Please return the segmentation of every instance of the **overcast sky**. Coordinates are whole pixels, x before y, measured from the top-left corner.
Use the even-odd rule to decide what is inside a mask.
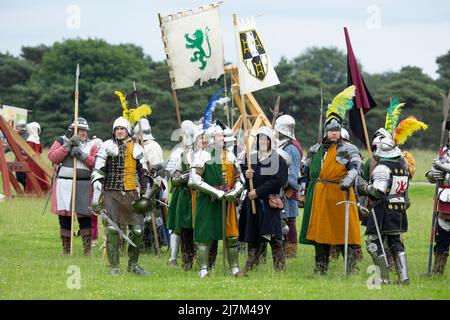
[[[399,0],[395,1],[379,0],[341,0],[337,1],[315,0],[311,1],[291,0],[224,0],[220,9],[226,61],[234,62],[236,57],[231,14],[235,13],[239,16],[260,15],[256,20],[263,41],[273,63],[277,63],[283,55],[288,58],[295,57],[311,46],[336,46],[345,51],[343,27],[348,26],[354,51],[358,59],[368,72],[398,71],[404,65],[414,65],[420,67],[433,78],[437,77],[435,59],[450,50],[450,0],[414,1]],[[100,38],[112,43],[133,43],[143,47],[146,54],[159,61],[165,58],[157,14],[165,15],[209,3],[207,0],[120,0],[0,0],[0,52],[9,52],[15,55],[19,55],[21,46],[31,46],[41,44],[50,45],[56,41],[69,38]],[[74,19],[79,8],[80,20]]]

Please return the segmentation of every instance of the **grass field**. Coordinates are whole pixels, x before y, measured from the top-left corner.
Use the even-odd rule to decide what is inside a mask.
[[[183,272],[180,267],[170,268],[166,266],[168,252],[165,247],[161,258],[147,254],[141,256],[140,263],[146,269],[152,272],[151,276],[142,278],[126,272],[126,257],[121,257],[121,263],[124,274],[119,277],[110,277],[107,261],[97,249],[92,257],[84,257],[82,253],[81,238],[75,238],[75,253],[73,257],[60,257],[61,248],[57,218],[48,211],[41,215],[46,199],[14,199],[0,203],[0,299],[183,299],[364,299],[450,299],[450,279],[448,274],[441,278],[426,279],[419,276],[426,271],[433,188],[428,186],[412,186],[410,194],[413,203],[408,213],[410,229],[404,236],[409,262],[411,283],[410,287],[388,286],[378,289],[369,289],[367,284],[370,274],[366,270],[372,262],[364,247],[364,259],[359,265],[359,273],[346,279],[342,275],[343,263],[342,259],[332,261],[330,273],[326,276],[313,276],[314,252],[313,247],[300,245],[297,258],[287,260],[287,270],[282,273],[274,273],[270,259],[253,274],[246,278],[234,279],[223,274],[220,251],[218,257],[216,267],[208,279],[198,279],[197,268],[189,272]],[[80,289],[73,289],[73,268],[79,268],[81,278]],[[243,253],[240,260],[241,267],[246,259]],[[391,280],[396,276],[391,273]]]

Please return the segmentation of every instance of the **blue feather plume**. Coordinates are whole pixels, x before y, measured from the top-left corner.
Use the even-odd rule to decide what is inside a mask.
[[[216,104],[216,103],[220,98],[221,93],[226,89],[225,87],[221,89],[209,100],[209,101],[204,113],[203,120],[203,128],[204,130],[208,129],[212,124],[213,126],[213,115],[215,110]]]

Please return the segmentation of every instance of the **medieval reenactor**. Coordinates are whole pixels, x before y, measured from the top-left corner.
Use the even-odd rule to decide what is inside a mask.
[[[436,159],[434,159],[432,169],[427,172],[426,176],[429,182],[439,184],[439,187],[437,195],[437,220],[435,229],[434,262],[432,271],[434,275],[443,275],[444,273],[449,253],[450,239],[450,137]],[[450,130],[450,121],[446,121],[446,130]]]
[[[366,234],[367,249],[371,256],[375,265],[379,267],[381,283],[386,284],[390,283],[389,277],[388,264],[385,247],[387,247],[394,258],[394,264],[398,277],[397,284],[409,284],[408,265],[404,245],[401,238],[401,233],[407,232],[408,224],[406,212],[407,208],[407,193],[410,176],[407,163],[398,145],[404,144],[409,136],[417,130],[428,128],[424,123],[411,116],[399,123],[400,108],[404,104],[392,104],[387,113],[385,128],[378,129],[374,135],[372,145],[374,159],[377,163],[370,175],[369,183],[358,177],[357,186],[359,194],[368,196],[369,200]]]
[[[195,139],[197,138],[202,139],[202,131],[200,127],[195,126],[193,122],[189,120],[184,120],[181,125],[182,142],[170,153],[165,169],[166,173],[171,179],[171,191],[172,195],[168,211],[167,226],[170,231],[170,251],[168,265],[177,265],[177,256],[181,243],[182,265],[183,270],[187,271],[192,268],[195,251],[193,239],[193,210],[192,199],[193,195],[191,190],[188,186],[190,164],[192,163],[193,154],[196,150]],[[202,149],[201,140],[198,151]]]
[[[284,210],[287,218],[289,230],[287,236],[287,242],[285,248],[287,258],[292,257],[296,257],[297,253],[298,240],[296,222],[296,218],[298,215],[298,206],[300,185],[299,184],[301,160],[303,156],[303,152],[299,144],[295,138],[295,122],[294,118],[288,115],[283,115],[276,119],[274,130],[279,134],[277,147],[286,152],[289,156],[290,160],[288,180],[287,186],[283,189],[284,203]]]
[[[89,125],[85,118],[78,117],[78,134],[73,136],[74,122],[70,125],[66,134],[58,138],[51,146],[48,153],[48,157],[54,166],[56,172],[53,185],[52,196],[52,212],[59,215],[60,233],[63,249],[62,255],[66,255],[70,253],[71,223],[72,181],[74,171],[73,166],[75,156],[77,158],[76,179],[76,189],[75,212],[77,216],[80,228],[79,233],[82,238],[83,246],[85,255],[91,255],[91,212],[89,208],[90,204],[91,194],[90,175],[95,163],[95,159],[98,149],[96,143],[88,138]]]
[[[103,143],[98,153],[95,164],[95,168],[92,174],[92,182],[94,190],[93,209],[98,212],[101,207],[102,219],[107,224],[106,249],[112,275],[120,275],[119,250],[119,237],[125,235],[118,226],[123,225],[128,225],[129,235],[126,239],[128,243],[128,271],[142,276],[150,274],[137,264],[143,237],[144,214],[150,210],[150,195],[153,182],[149,175],[144,149],[138,144],[133,142],[131,138],[131,126],[128,120],[123,117],[118,117],[113,124],[113,138],[108,140]],[[143,196],[139,198],[138,187]],[[136,177],[140,180],[138,185]]]
[[[40,124],[36,122],[31,122],[26,125],[26,128],[28,136],[26,139],[28,145],[38,154],[42,154],[43,147],[40,141],[40,137],[41,129]],[[27,162],[33,174],[37,179],[39,185],[44,192],[49,191],[51,187],[47,177],[42,169],[34,163],[34,162],[27,158]],[[27,180],[25,187],[25,192],[31,192],[33,188],[31,182]]]
[[[213,241],[224,240],[224,250],[226,250],[228,263],[231,269],[231,274],[237,277],[241,275],[238,262],[239,253],[238,230],[236,210],[236,201],[243,189],[243,177],[236,156],[225,148],[223,129],[219,124],[212,124],[205,133],[209,139],[209,146],[213,148],[210,152],[203,150],[195,153],[191,165],[188,185],[197,191],[194,225],[194,241],[197,247],[197,258],[200,268],[199,276],[203,278],[208,275],[208,265],[212,265],[214,261],[208,261],[211,254],[210,249]]]
[[[259,264],[262,247],[262,243],[269,243],[272,250],[273,266],[276,271],[281,271],[285,269],[285,255],[283,249],[283,238],[282,231],[281,212],[283,205],[280,194],[288,179],[288,165],[284,159],[275,148],[275,137],[272,129],[268,127],[260,127],[256,133],[256,151],[250,155],[250,160],[252,165],[251,170],[247,169],[245,173],[246,181],[245,189],[247,194],[242,205],[239,223],[240,241],[247,243],[248,253],[244,274],[251,271]],[[253,179],[253,189],[250,190],[249,179]],[[251,202],[255,202],[256,211],[254,214]],[[247,168],[247,161],[243,167]]]
[[[345,267],[347,274],[354,272],[356,264],[355,246],[360,246],[360,230],[358,214],[356,207],[352,205],[336,205],[340,202],[345,201],[355,202],[355,196],[353,185],[362,163],[361,155],[358,149],[347,140],[343,139],[341,135],[342,122],[346,113],[353,105],[352,99],[355,92],[355,86],[350,86],[334,98],[327,111],[325,126],[325,135],[322,142],[310,148],[305,165],[304,174],[308,176],[308,184],[300,238],[300,243],[315,245],[315,273],[324,274],[328,271],[331,245],[336,245],[342,253],[347,245],[347,263]]]

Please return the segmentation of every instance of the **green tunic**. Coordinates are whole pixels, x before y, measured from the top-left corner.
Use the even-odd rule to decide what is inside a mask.
[[[167,226],[170,230],[174,230],[178,231],[181,229],[193,229],[192,220],[192,200],[190,188],[187,185],[187,183],[183,183],[173,187],[172,197],[168,211],[168,215]],[[182,171],[185,172],[187,171],[187,167],[185,163],[182,163]]]
[[[223,240],[222,223],[222,200],[212,199],[211,195],[206,194],[201,192],[197,192],[196,206],[194,226],[194,241],[201,243],[209,242],[213,240]],[[214,187],[222,186],[222,165],[213,161],[210,161],[204,165],[203,181]],[[213,159],[215,158],[213,150],[211,157]]]
[[[312,205],[314,192],[315,187],[319,176],[321,171],[322,161],[324,154],[324,147],[325,146],[321,145],[318,151],[313,156],[309,169],[309,183],[306,194],[305,200],[304,211],[300,233],[299,242],[303,244],[315,244],[315,242],[306,239],[307,234],[309,226]]]

